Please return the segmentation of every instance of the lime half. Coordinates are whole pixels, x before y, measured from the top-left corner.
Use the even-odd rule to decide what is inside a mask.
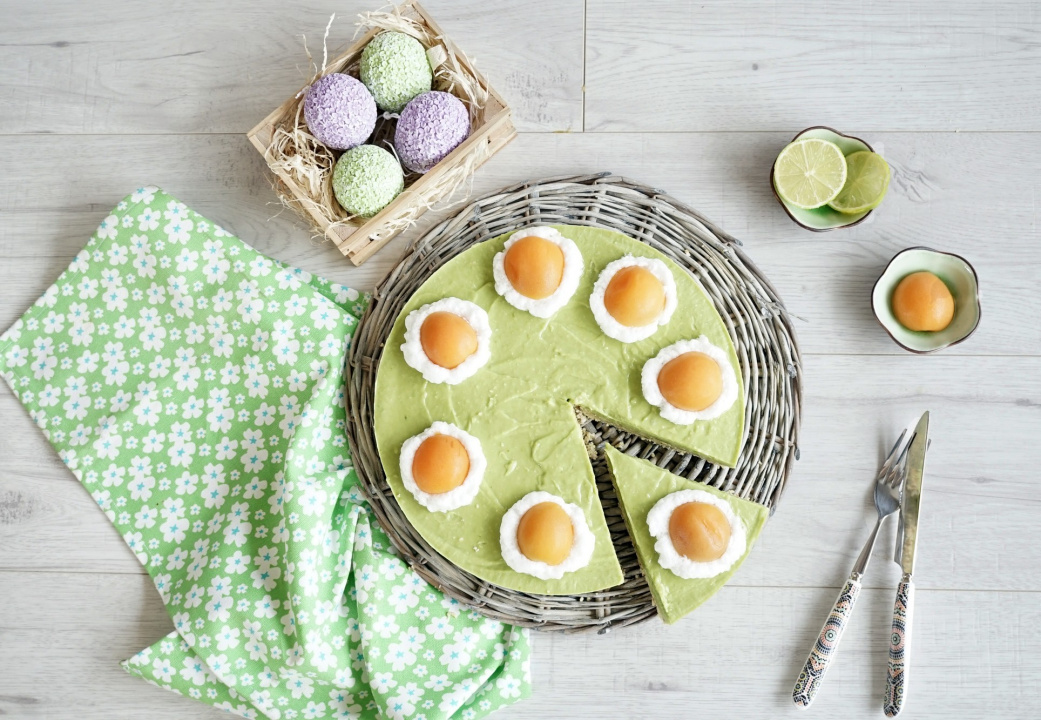
[[[831,142],[817,138],[809,138],[791,143],[782,150],[775,163],[774,170],[774,183],[778,193],[786,202],[803,209],[813,209],[825,205],[835,198],[843,188],[847,177],[847,164],[840,148]]]
[[[829,202],[830,207],[844,214],[858,214],[876,208],[882,201],[887,191],[890,180],[890,168],[884,159],[876,153],[868,151],[861,151],[848,155],[846,159],[848,169],[846,182],[839,194]]]

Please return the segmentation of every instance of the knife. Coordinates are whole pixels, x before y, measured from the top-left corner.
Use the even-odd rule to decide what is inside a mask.
[[[913,610],[914,585],[912,579],[914,568],[918,535],[922,485],[926,453],[928,448],[929,412],[925,412],[918,422],[908,452],[906,477],[902,495],[900,521],[897,534],[894,561],[901,566],[903,574],[897,590],[890,641],[886,688],[883,707],[886,716],[893,717],[900,713],[907,695],[908,679],[908,662]]]

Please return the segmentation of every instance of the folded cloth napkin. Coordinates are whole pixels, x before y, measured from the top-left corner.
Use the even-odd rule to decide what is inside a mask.
[[[395,554],[360,493],[343,431],[348,418],[341,372],[345,351],[368,296],[265,257],[157,188],[146,186],[119,203],[61,277],[0,339],[0,372],[65,462],[125,539],[154,582],[177,629],[124,664],[129,673],[248,718],[477,718],[530,694],[528,634],[465,609],[427,584]]]

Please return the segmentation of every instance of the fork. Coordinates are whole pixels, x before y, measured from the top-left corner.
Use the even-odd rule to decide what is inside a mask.
[[[874,488],[874,501],[878,516],[874,527],[809,654],[793,690],[793,702],[799,707],[807,707],[813,702],[829,666],[835,657],[842,634],[848,622],[862,586],[861,579],[867,568],[877,535],[885,520],[899,509],[901,490],[906,470],[905,465],[906,453],[912,439],[904,429],[878,472]]]

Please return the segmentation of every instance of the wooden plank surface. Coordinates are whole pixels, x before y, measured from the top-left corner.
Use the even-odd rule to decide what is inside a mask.
[[[865,133],[872,142],[883,147],[895,174],[885,205],[865,223],[840,233],[810,234],[791,223],[770,192],[767,176],[772,159],[790,137],[788,133],[522,134],[479,171],[472,184],[475,195],[530,178],[609,170],[670,192],[743,241],[750,256],[772,280],[794,316],[803,351],[810,353],[904,354],[874,322],[868,300],[873,283],[891,256],[907,246],[926,245],[964,255],[977,269],[983,291],[984,322],[971,340],[946,351],[945,355],[1041,355],[1041,295],[1035,288],[1041,273],[1041,240],[1034,197],[1041,196],[1041,143],[1030,133]],[[394,265],[406,243],[448,213],[428,213],[414,230],[398,238],[361,268],[351,268],[329,242],[311,241],[291,211],[283,211],[269,187],[263,161],[240,134],[239,135],[0,137],[0,272],[0,326],[6,327],[53,281],[116,202],[140,184],[156,183],[261,251],[361,289],[371,287]],[[39,163],[40,156],[53,150],[66,159],[62,164]],[[915,367],[929,367],[924,358]]]
[[[788,492],[745,567],[714,600],[675,627],[651,625],[602,637],[535,636],[535,697],[497,715],[503,718],[792,717],[790,686],[872,520],[870,478],[893,431],[922,409],[934,410],[934,438],[927,479],[909,718],[1034,718],[1041,715],[1041,553],[1032,539],[1041,521],[1041,442],[1041,235],[1036,218],[1041,176],[1040,8],[1028,0],[832,2],[634,3],[617,0],[512,0],[502,3],[428,0],[423,4],[510,102],[521,136],[474,177],[474,194],[535,177],[609,170],[670,192],[734,234],[780,292],[794,316],[805,357],[806,398],[801,453]],[[291,6],[269,0],[234,6],[185,0],[153,5],[113,0],[55,2],[0,5],[0,328],[5,328],[51,283],[118,199],[142,183],[158,184],[267,254],[356,287],[370,289],[397,260],[408,242],[455,210],[432,212],[361,268],[351,268],[330,243],[311,240],[304,226],[276,203],[261,160],[243,134],[306,80],[301,32],[315,52],[329,14],[337,11],[329,48],[350,42],[355,14],[375,6],[319,0]],[[170,631],[169,619],[143,571],[4,386],[0,397],[0,716],[15,718],[217,718],[227,715],[124,675],[117,663]],[[884,153],[895,171],[890,195],[872,221],[847,231],[818,235],[799,230],[783,214],[766,185],[770,162],[797,129],[821,122],[865,138]],[[900,351],[874,323],[866,297],[887,258],[903,247],[922,244],[963,254],[976,266],[983,289],[984,320],[974,339],[936,357],[916,358]],[[878,718],[896,566],[880,552],[838,661],[813,712],[820,717]]]
[[[323,32],[331,14],[338,14],[329,36],[329,54],[352,43],[358,13],[378,9],[382,4],[320,0],[288,6],[278,0],[253,0],[244,4],[216,4],[177,0],[160,4],[115,0],[91,3],[57,0],[45,2],[5,2],[0,25],[0,92],[5,109],[0,115],[0,134],[75,133],[137,134],[234,132],[243,134],[304,85],[311,75],[301,36],[305,35],[312,54],[321,64]],[[422,4],[460,48],[471,57],[495,88],[510,98],[518,128],[528,131],[563,131],[582,128],[583,0],[496,2],[495,19],[499,32],[489,32],[487,3],[480,0],[433,0]]]
[[[586,131],[796,130],[817,124],[860,130],[1039,130],[1041,91],[1036,70],[1041,59],[1041,7],[1031,0],[1004,0],[982,3],[972,0],[876,0],[859,3],[836,0],[812,0],[795,4],[762,0],[731,2],[634,3],[623,0],[600,0],[590,3],[587,21]]]
[[[865,364],[861,358],[839,355],[817,355],[806,358],[805,441],[792,483],[754,552],[733,582],[743,586],[841,586],[874,518],[870,483],[888,441],[924,407],[933,411],[933,449],[930,454],[917,584],[925,589],[1041,591],[1041,546],[1019,540],[1034,535],[1041,513],[1035,477],[1025,469],[1040,466],[1041,406],[1041,357],[936,358],[931,367],[944,383],[927,384],[914,374],[915,357],[881,357]],[[9,394],[0,395],[0,414],[20,419],[10,443],[0,440],[4,461],[4,482],[0,489],[0,570],[35,571],[144,573],[88,495],[70,476]],[[899,578],[895,564],[880,558],[865,584],[870,587],[891,587]],[[883,533],[880,556],[889,555],[891,528]],[[977,422],[982,408],[986,408],[988,422]]]
[[[834,588],[744,587],[729,585],[692,616],[669,628],[657,622],[605,636],[537,636],[532,661],[536,693],[533,698],[497,714],[496,718],[691,718],[800,717],[803,713],[787,701],[791,685],[835,595]],[[172,630],[158,597],[145,578],[124,575],[3,572],[0,581],[8,592],[0,595],[0,617],[19,619],[4,631],[4,655],[16,654],[22,661],[6,667],[0,691],[0,712],[4,717],[197,719],[228,718],[227,714],[126,676],[117,663]],[[1036,593],[941,591],[920,590],[916,598],[915,657],[916,681],[907,716],[1033,718],[1041,704],[1041,688],[1035,680],[1041,669],[1041,606]],[[827,686],[812,710],[817,717],[880,717],[893,590],[864,590]],[[1002,694],[990,695],[997,674],[1001,676]]]

